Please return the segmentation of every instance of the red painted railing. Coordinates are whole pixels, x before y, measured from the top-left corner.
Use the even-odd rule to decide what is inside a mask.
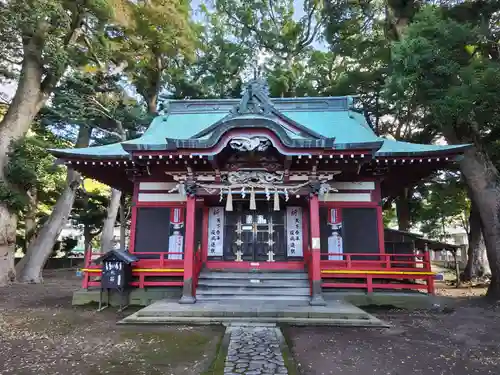
[[[431,269],[431,264],[428,252],[424,252],[421,254],[387,254],[359,253],[355,254],[335,253],[329,253],[323,255],[334,256],[342,259],[335,260],[321,260],[321,273],[323,281],[322,288],[361,288],[373,293],[374,289],[404,289],[425,290],[430,294],[434,294],[434,275]],[[326,281],[326,279],[342,279],[335,282]],[[359,257],[369,257],[373,259],[359,259]],[[345,281],[349,279],[356,279],[355,282]]]
[[[359,269],[377,270],[384,269],[390,269],[394,271],[396,269],[406,270],[409,268],[419,268],[423,270],[431,271],[431,263],[427,253],[421,254],[385,254],[363,253],[353,253],[349,254],[343,253],[328,253],[321,256],[332,256],[342,258],[338,260],[330,260],[322,259],[320,264],[324,264],[329,267],[333,267],[337,269],[350,269],[354,268]],[[361,257],[365,257],[376,258],[378,259],[355,259]]]

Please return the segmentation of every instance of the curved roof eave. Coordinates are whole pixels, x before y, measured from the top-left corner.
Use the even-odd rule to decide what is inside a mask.
[[[378,150],[374,157],[418,157],[446,155],[461,154],[466,150],[472,147],[472,144],[454,145],[435,145],[413,144],[407,142],[395,141],[390,140],[393,146],[391,151],[390,147],[385,147],[388,140],[384,140],[384,144],[379,151]],[[385,151],[387,148],[390,150]]]
[[[286,147],[301,149],[310,148],[335,149],[335,139],[322,137],[321,139],[314,138],[292,139],[281,125],[271,119],[262,117],[258,118],[239,118],[234,118],[222,122],[212,129],[211,133],[203,132],[203,136],[210,134],[209,138],[203,139],[196,138],[184,139],[176,139],[166,138],[165,144],[158,145],[122,143],[122,147],[126,152],[141,151],[164,151],[182,149],[209,149],[215,147],[225,134],[232,130],[266,129],[274,133]]]
[[[121,147],[121,143],[108,144],[110,145],[99,146],[80,148],[58,149],[48,149],[49,153],[58,158],[85,158],[108,159],[130,159],[131,156]]]

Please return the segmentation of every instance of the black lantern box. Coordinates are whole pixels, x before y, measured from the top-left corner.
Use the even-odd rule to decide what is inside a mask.
[[[113,249],[103,255],[95,260],[97,264],[102,263],[101,285],[101,289],[107,289],[122,290],[126,288],[132,280],[132,264],[139,260],[136,256],[128,252],[128,251]]]

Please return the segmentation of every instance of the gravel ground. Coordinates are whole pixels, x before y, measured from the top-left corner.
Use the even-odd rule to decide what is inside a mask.
[[[112,309],[97,313],[94,308],[71,308],[71,293],[80,286],[80,281],[73,273],[59,271],[47,274],[43,285],[26,285],[18,284],[0,289],[0,375],[58,374],[87,375],[111,374],[122,375],[156,374],[195,375],[202,373],[210,361],[223,332],[219,327],[145,327],[117,326],[116,322],[123,316]],[[440,312],[420,311],[410,312],[397,310],[372,312],[378,317],[391,323],[393,327],[389,329],[371,329],[310,327],[306,328],[292,327],[285,330],[292,352],[302,374],[367,375],[373,374],[394,375],[449,375],[500,374],[500,306],[485,305],[476,298],[484,293],[484,288],[441,288],[439,294],[458,300],[454,311]]]
[[[149,374],[197,375],[201,373],[210,362],[223,332],[220,328],[206,327],[145,327],[117,326],[116,322],[124,315],[118,315],[114,308],[97,313],[94,308],[72,308],[71,303],[72,292],[79,287],[81,281],[74,276],[74,272],[57,271],[45,276],[45,283],[41,285],[30,285],[18,284],[0,289],[0,375],[56,374],[87,375],[112,374],[128,375]],[[126,314],[131,314],[134,310],[126,310]]]
[[[475,288],[442,288],[437,294],[457,299],[455,307],[444,312],[418,311],[411,312],[399,310],[385,311],[370,311],[376,316],[391,323],[392,328],[386,329],[334,328],[316,327],[304,328],[292,327],[285,331],[294,356],[303,375],[321,375],[325,374],[344,375],[369,375],[373,374],[390,375],[449,375],[500,374],[500,305],[488,305],[476,297],[484,294],[485,289]]]

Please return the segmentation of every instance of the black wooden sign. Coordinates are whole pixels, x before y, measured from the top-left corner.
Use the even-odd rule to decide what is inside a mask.
[[[111,250],[96,260],[97,263],[102,263],[101,289],[109,289],[122,290],[127,287],[132,277],[132,263],[138,260],[134,255],[122,250]]]

